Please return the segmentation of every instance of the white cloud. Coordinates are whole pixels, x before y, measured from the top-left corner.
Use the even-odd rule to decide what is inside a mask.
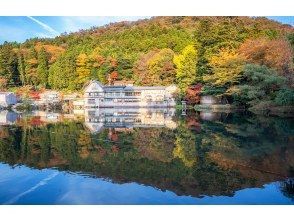
[[[60,34],[60,33],[48,25],[30,16],[26,16],[33,21],[38,24],[46,30],[51,33],[51,35],[55,36]]]

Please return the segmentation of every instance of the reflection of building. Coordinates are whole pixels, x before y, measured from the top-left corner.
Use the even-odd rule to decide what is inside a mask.
[[[213,104],[218,104],[219,102],[218,98],[217,98],[213,96],[202,96],[200,100],[200,104],[212,105]]]
[[[167,87],[159,86],[144,86],[122,85],[118,85],[104,86],[99,82],[94,80],[89,82],[84,91],[85,92],[84,97],[84,106],[87,108],[112,107],[171,107],[176,105],[173,94],[176,92],[176,86],[172,85]]]
[[[85,111],[85,123],[88,128],[93,132],[97,132],[103,128],[122,128],[145,127],[167,127],[172,129],[176,128],[177,124],[173,119],[175,113],[175,109],[169,108],[163,108],[165,109],[159,108],[154,109],[140,108],[130,108],[126,109],[114,108],[105,108],[101,109],[95,109],[89,110],[91,109]]]
[[[40,111],[33,111],[32,114],[34,116],[40,117],[40,120],[43,122],[51,123],[55,123],[59,121],[61,121],[61,114],[52,112]]]
[[[18,114],[14,112],[10,111],[0,111],[0,125],[10,125],[14,123],[17,119],[18,118]]]

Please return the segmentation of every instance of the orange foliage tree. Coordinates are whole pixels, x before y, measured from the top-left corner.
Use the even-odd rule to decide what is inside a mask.
[[[109,84],[112,85],[114,82],[115,81],[118,79],[118,72],[116,71],[114,71],[110,73],[108,79]]]
[[[0,91],[6,89],[7,83],[8,85],[8,80],[6,78],[2,77],[0,77]]]
[[[253,39],[245,41],[241,46],[239,50],[240,54],[249,62],[261,65],[265,65],[278,71],[280,75],[282,75],[293,81],[293,71],[292,67],[293,53],[289,43],[283,39],[275,39],[273,40],[262,38],[258,39]]]

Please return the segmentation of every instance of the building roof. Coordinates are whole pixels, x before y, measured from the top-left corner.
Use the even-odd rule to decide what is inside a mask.
[[[166,86],[141,86],[123,85],[102,85],[99,81],[95,80],[92,80],[85,84],[84,89],[85,91],[92,83],[96,83],[105,91],[109,91],[107,92],[114,91],[112,92],[119,91],[126,91],[143,90],[165,90],[166,88],[170,88],[174,85]]]

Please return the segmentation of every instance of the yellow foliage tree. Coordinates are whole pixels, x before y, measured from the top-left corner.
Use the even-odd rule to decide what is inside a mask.
[[[176,73],[176,77],[178,85],[182,92],[185,92],[188,87],[189,86],[194,83],[194,82],[196,78],[196,66],[198,58],[198,54],[197,51],[193,45],[188,45],[183,49],[182,54],[174,56],[174,57],[173,61],[177,68]]]
[[[195,135],[187,128],[185,124],[181,123],[177,129],[178,130],[175,143],[176,146],[173,151],[174,158],[178,157],[179,158],[180,158],[187,167],[192,167],[197,161],[196,141]]]
[[[89,79],[91,71],[90,68],[90,64],[88,56],[85,54],[83,53],[79,55],[76,60],[76,66],[77,80],[77,84],[80,86],[84,85]]]
[[[241,76],[242,71],[244,63],[242,59],[239,55],[239,54],[234,51],[227,49],[222,49],[219,54],[211,57],[209,61],[209,63],[212,68],[213,74],[209,75],[204,75],[203,78],[204,81],[210,83],[215,86],[222,86],[231,85],[238,82]]]

